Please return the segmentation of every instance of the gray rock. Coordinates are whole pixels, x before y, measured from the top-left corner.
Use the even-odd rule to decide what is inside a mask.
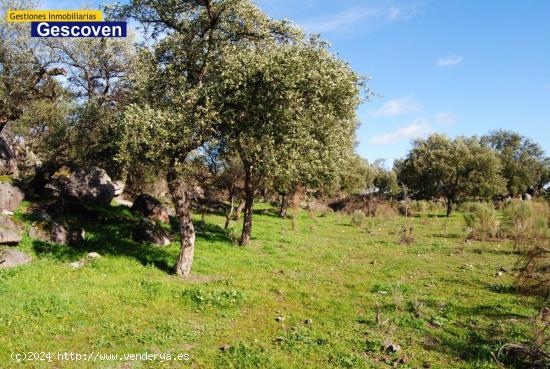
[[[69,267],[73,269],[79,269],[81,268],[86,264],[82,261],[77,261],[69,264]]]
[[[3,182],[0,185],[0,210],[12,211],[16,210],[24,199],[24,193],[18,188],[9,183]]]
[[[122,181],[115,181],[113,182],[114,192],[114,196],[117,197],[123,194],[125,187],[125,183]]]
[[[164,223],[169,223],[169,216],[166,208],[159,200],[152,196],[147,194],[142,194],[135,199],[131,208],[131,211],[138,213],[145,217]]]
[[[401,346],[389,340],[386,340],[384,343],[384,349],[388,352],[397,352],[401,351]]]
[[[18,250],[14,249],[0,249],[0,268],[9,268],[27,264],[33,261],[31,257]]]
[[[135,241],[140,242],[149,242],[161,246],[167,246],[171,241],[168,233],[158,224],[152,220],[147,218],[143,218],[138,227],[135,231],[133,236]]]
[[[98,205],[109,206],[115,194],[115,188],[110,178],[103,169],[97,167],[93,167],[89,169],[78,169],[72,172],[64,168],[60,170],[53,176],[51,182],[45,187],[50,191],[64,198],[94,205]]]
[[[11,175],[18,176],[17,160],[17,156],[12,143],[10,139],[3,134],[0,137],[0,175]]]
[[[14,220],[8,217],[0,216],[0,244],[8,244],[13,245],[17,244],[21,241],[23,233],[23,228],[21,224]]]
[[[524,193],[522,197],[523,200],[526,201],[530,201],[532,200],[532,196],[528,193]]]
[[[77,245],[84,242],[85,232],[83,229],[79,228],[75,229],[69,226],[55,222],[36,222],[31,225],[29,232],[29,236],[32,238],[47,242],[55,243],[65,245]]]
[[[87,258],[92,259],[102,258],[101,257],[101,255],[99,253],[95,252],[90,252],[89,254],[88,252]]]

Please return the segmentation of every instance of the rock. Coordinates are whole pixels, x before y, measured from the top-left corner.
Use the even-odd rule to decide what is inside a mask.
[[[9,268],[27,264],[33,261],[31,257],[18,250],[14,249],[8,249],[0,249],[0,268]]]
[[[220,348],[219,346],[219,350],[223,352],[228,351],[231,347],[230,345],[226,344],[222,345]]]
[[[384,349],[389,352],[397,352],[401,351],[401,349],[400,345],[396,344],[389,340],[386,340],[384,343]]]
[[[6,216],[12,216],[15,214],[11,211],[6,210],[2,210],[1,213],[1,215]]]
[[[69,264],[69,267],[73,269],[79,269],[83,267],[84,267],[85,263],[82,261],[77,261]]]
[[[122,181],[118,180],[113,182],[114,192],[114,196],[117,197],[121,195],[124,191],[125,187],[125,183]]]
[[[532,196],[528,193],[524,193],[522,197],[523,200],[526,201],[532,201]]]
[[[16,210],[24,199],[24,193],[18,188],[9,183],[3,182],[0,185],[0,210],[12,211]]]
[[[83,169],[79,168],[72,172],[65,168],[59,169],[52,177],[52,181],[45,187],[55,194],[67,199],[84,203],[107,206],[110,205],[115,193],[115,188],[110,178],[103,169],[97,167],[93,167],[89,169]]]
[[[23,233],[23,229],[22,225],[17,222],[9,217],[0,216],[0,244],[5,244],[16,245],[21,241]]]
[[[102,258],[101,257],[101,255],[99,253],[95,252],[90,252],[89,254],[88,252],[87,258],[92,259]]]
[[[17,160],[17,156],[12,143],[10,139],[3,134],[0,137],[0,175],[11,175],[18,176]]]
[[[133,204],[131,208],[131,211],[141,214],[141,215],[163,223],[169,223],[169,216],[167,210],[159,200],[150,195],[146,194],[142,194],[135,199]]]
[[[286,318],[283,316],[279,316],[274,319],[278,322],[282,322],[285,321]]]
[[[122,196],[117,197],[115,200],[118,205],[122,205],[127,207],[130,208],[133,206],[133,202],[126,199],[121,195]]]
[[[309,325],[313,324],[313,320],[311,319],[306,319],[304,322],[304,324]]]
[[[161,246],[166,246],[171,243],[169,235],[161,226],[150,219],[144,218],[140,223],[138,227],[135,231],[133,236],[135,241],[140,242],[149,242]]]
[[[29,236],[32,238],[47,242],[55,243],[65,245],[77,245],[84,242],[85,232],[82,228],[73,228],[67,225],[51,221],[53,222],[33,222],[29,231]]]
[[[497,272],[495,276],[497,277],[501,277],[505,274],[504,273],[500,271],[498,272]]]

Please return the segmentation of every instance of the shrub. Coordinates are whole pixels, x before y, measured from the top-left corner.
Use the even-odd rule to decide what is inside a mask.
[[[524,293],[531,295],[536,295],[550,298],[550,248],[546,245],[536,245],[523,250],[518,263],[520,272],[518,280],[518,288]]]
[[[460,203],[458,206],[458,210],[465,213],[472,213],[476,210],[478,205],[479,205],[479,202],[469,201],[465,201],[467,202]]]
[[[468,234],[467,237],[484,241],[488,238],[494,238],[498,235],[500,224],[499,220],[497,218],[497,213],[492,205],[483,203],[477,203],[471,205],[472,211],[463,215],[466,222]]]
[[[389,218],[393,217],[397,215],[397,212],[395,208],[388,203],[379,203],[375,211],[375,215],[376,217]]]
[[[508,220],[508,225],[507,230],[509,235],[518,243],[530,239],[543,239],[548,238],[549,234],[548,225],[550,211],[548,205],[544,202],[537,202],[514,200],[507,205],[504,212]]]
[[[356,226],[362,226],[365,221],[366,217],[363,211],[359,210],[355,210],[352,214],[351,219],[351,223]]]

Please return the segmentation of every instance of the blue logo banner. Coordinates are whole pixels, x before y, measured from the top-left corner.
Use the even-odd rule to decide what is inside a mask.
[[[127,37],[127,22],[31,22],[31,37]]]

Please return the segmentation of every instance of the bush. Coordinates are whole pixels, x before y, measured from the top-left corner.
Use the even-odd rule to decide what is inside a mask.
[[[550,250],[548,246],[540,245],[536,245],[525,249],[524,249],[519,260],[519,268],[520,272],[518,282],[519,290],[526,294],[542,296],[550,299]]]
[[[459,204],[457,209],[461,212],[468,213],[472,213],[476,211],[477,207],[479,204],[479,202],[469,201],[467,201]]]
[[[468,233],[467,237],[484,241],[488,238],[495,238],[499,232],[500,222],[497,218],[497,213],[492,205],[483,203],[475,203],[471,205],[471,212],[465,214],[464,218],[466,222]]]
[[[393,217],[397,215],[397,211],[396,210],[391,204],[387,203],[379,203],[375,211],[375,216],[378,217],[385,218],[389,218]]]
[[[359,210],[355,210],[352,214],[351,219],[351,223],[356,226],[362,226],[365,221],[366,217],[363,211]]]
[[[507,233],[518,243],[531,239],[544,239],[549,237],[549,222],[550,210],[546,202],[537,202],[514,200],[505,207],[504,213],[508,220]]]
[[[445,205],[438,201],[418,200],[412,202],[409,210],[416,213],[436,212],[440,211],[445,210]]]

